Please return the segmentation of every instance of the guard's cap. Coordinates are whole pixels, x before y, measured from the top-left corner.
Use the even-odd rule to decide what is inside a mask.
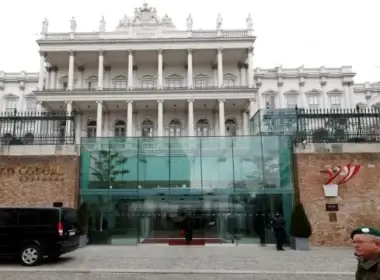
[[[372,235],[378,237],[380,237],[380,230],[378,229],[367,227],[361,227],[354,229],[351,233],[351,239],[357,234],[367,234]]]

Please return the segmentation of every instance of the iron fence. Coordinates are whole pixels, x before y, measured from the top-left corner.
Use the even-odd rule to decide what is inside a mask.
[[[363,108],[357,107],[353,109],[308,109],[296,108],[296,119],[295,140],[299,143],[303,142],[314,143],[330,143],[353,142],[380,142],[380,109],[376,108]]]
[[[58,113],[50,112],[38,112],[34,111],[26,112],[19,112],[18,111],[0,113],[0,145],[52,145],[75,144],[75,115],[68,115],[63,112]]]

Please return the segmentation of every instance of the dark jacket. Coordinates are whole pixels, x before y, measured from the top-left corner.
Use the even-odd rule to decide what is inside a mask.
[[[284,219],[282,219],[284,218],[280,216],[275,218],[274,217],[272,224],[273,229],[276,231],[284,230],[285,226],[285,224],[286,224]]]
[[[367,261],[362,258],[358,258],[358,264],[355,276],[355,280],[376,280],[380,279],[380,253],[379,256],[371,260],[367,260]]]

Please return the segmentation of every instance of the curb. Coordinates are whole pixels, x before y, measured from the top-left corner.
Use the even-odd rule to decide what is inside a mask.
[[[262,274],[267,275],[331,275],[352,276],[356,273],[350,272],[328,271],[324,272],[318,271],[319,272],[307,271],[271,271],[249,270],[243,270],[239,271],[233,270],[168,270],[162,270],[136,269],[138,270],[130,269],[125,269],[87,268],[21,268],[13,267],[11,268],[0,268],[0,272],[26,272],[30,273],[35,272],[51,272],[74,273],[113,273],[136,274],[210,274],[230,274],[237,275],[241,274],[245,275],[249,274],[258,275]]]

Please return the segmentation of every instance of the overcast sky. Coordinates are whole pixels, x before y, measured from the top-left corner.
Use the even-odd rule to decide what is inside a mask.
[[[167,14],[172,18],[178,29],[185,29],[187,14],[192,13],[195,29],[215,29],[217,15],[220,11],[223,18],[223,29],[232,29],[245,28],[245,18],[251,12],[257,37],[255,49],[255,67],[271,68],[281,65],[285,67],[318,67],[322,65],[329,67],[339,67],[343,65],[351,65],[356,73],[356,82],[373,81],[380,81],[380,54],[379,16],[380,0],[235,0],[231,1],[211,0],[149,0],[148,5],[156,7],[160,16]],[[70,20],[73,15],[77,18],[78,32],[90,32],[98,29],[100,18],[104,14],[107,24],[107,31],[113,31],[124,14],[133,15],[134,8],[142,6],[144,0],[67,0],[63,1],[49,0],[20,0],[18,1],[2,1],[0,23],[0,34],[2,41],[0,48],[0,69],[7,71],[38,71],[38,48],[35,42],[41,29],[41,23],[45,16],[49,19],[49,32],[68,32],[70,28]]]

